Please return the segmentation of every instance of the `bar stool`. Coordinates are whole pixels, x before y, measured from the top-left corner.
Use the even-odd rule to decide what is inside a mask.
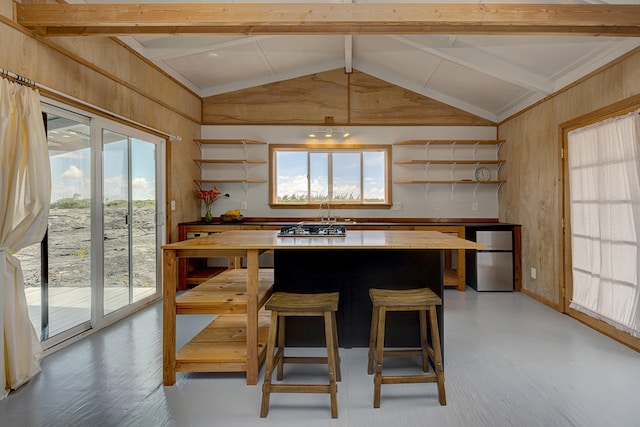
[[[440,405],[446,405],[446,398],[444,384],[444,377],[440,339],[436,311],[436,306],[441,305],[442,301],[431,289],[426,288],[399,290],[370,289],[369,293],[373,306],[368,359],[368,374],[374,373],[375,364],[374,389],[374,408],[380,408],[380,393],[382,384],[392,384],[437,382],[439,401]],[[386,313],[390,311],[419,311],[421,349],[407,349],[385,350],[384,343]],[[421,356],[423,373],[414,375],[382,376],[383,356]],[[428,313],[429,326],[432,345],[427,341],[427,315]],[[433,365],[435,373],[429,373],[429,359]]]
[[[329,393],[330,397],[332,418],[338,418],[337,397],[337,386],[336,381],[341,381],[341,374],[337,332],[335,315],[338,307],[339,292],[328,293],[302,294],[280,292],[275,292],[265,305],[266,310],[271,310],[270,326],[268,341],[261,410],[260,417],[265,418],[268,414],[270,393]],[[312,316],[324,318],[325,339],[327,351],[327,357],[285,357],[285,319],[290,316]],[[274,366],[277,365],[277,380],[283,380],[283,363],[316,364],[328,364],[329,384],[275,384],[271,382]],[[278,350],[274,354],[277,339]]]

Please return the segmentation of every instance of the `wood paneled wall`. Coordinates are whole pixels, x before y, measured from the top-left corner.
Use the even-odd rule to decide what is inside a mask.
[[[562,291],[564,273],[562,216],[563,212],[561,141],[561,124],[631,97],[640,94],[640,48],[541,103],[499,124],[497,137],[507,140],[500,153],[506,162],[504,170],[507,182],[501,190],[499,201],[499,218],[503,221],[522,224],[523,291],[559,310],[563,310]],[[532,279],[529,273],[532,267],[537,269],[537,279]]]
[[[330,123],[341,125],[394,125],[495,126],[495,123],[357,71],[348,74],[339,69],[209,97],[203,99],[203,125],[257,125],[272,124],[319,125]]]
[[[200,136],[201,101],[199,97],[133,53],[120,42],[110,38],[86,37],[72,37],[49,40],[33,34],[12,21],[13,9],[7,5],[11,1],[3,0],[0,15],[0,67],[29,78],[49,89],[166,133],[182,136],[183,142],[168,142],[167,147],[168,168],[167,201],[174,199],[180,208],[174,212],[167,209],[168,237],[173,242],[177,237],[177,226],[179,222],[197,220],[200,216],[198,205],[195,201],[193,179],[199,177],[199,171],[191,159],[199,155],[198,146],[191,141]],[[65,98],[43,89],[41,93],[61,101]],[[181,171],[172,175],[171,170]],[[183,165],[194,165],[188,169]]]

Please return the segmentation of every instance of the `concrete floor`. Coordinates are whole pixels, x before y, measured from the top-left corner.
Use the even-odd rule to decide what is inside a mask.
[[[173,387],[162,387],[161,340],[162,306],[157,303],[128,318],[54,353],[42,361],[42,373],[0,403],[0,426],[7,426],[244,426],[461,426],[519,426],[598,426],[632,427],[640,425],[640,354],[541,304],[520,293],[478,293],[470,289],[463,293],[452,290],[445,290],[444,346],[447,406],[439,406],[435,384],[383,385],[381,409],[372,408],[373,379],[366,374],[366,348],[341,349],[343,380],[339,384],[339,419],[331,420],[328,395],[272,394],[268,419],[259,419],[261,386],[246,386],[243,374],[198,374],[178,373],[177,382]],[[210,316],[178,316],[178,345],[186,341],[210,320]],[[303,365],[285,369],[285,378],[294,379],[303,377],[297,370],[311,368]],[[324,381],[325,371],[318,367],[319,381]],[[398,365],[397,369],[408,370],[412,367]]]

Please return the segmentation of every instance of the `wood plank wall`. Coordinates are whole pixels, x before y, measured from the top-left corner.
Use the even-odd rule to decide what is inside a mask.
[[[541,103],[499,124],[498,137],[507,141],[501,150],[501,155],[506,161],[504,169],[507,181],[501,190],[499,201],[499,217],[501,221],[522,224],[523,291],[546,304],[561,311],[565,309],[562,294],[565,260],[570,258],[570,254],[565,253],[562,224],[563,208],[563,185],[561,149],[562,145],[562,124],[590,114],[595,111],[618,104],[628,106],[630,99],[639,98],[640,90],[640,49],[636,49]],[[537,269],[537,279],[532,279],[529,273],[532,267]],[[635,348],[640,349],[640,340],[636,339]]]
[[[304,125],[320,125],[330,123],[338,125],[398,125],[495,126],[495,123],[376,78],[358,71],[347,74],[342,68],[261,86],[204,98],[203,103],[203,125],[263,125],[267,124]]]
[[[196,95],[133,53],[120,42],[110,38],[74,37],[49,40],[33,34],[12,20],[13,12],[11,2],[2,0],[0,10],[0,67],[29,78],[46,87],[131,120],[172,135],[180,135],[184,141],[167,144],[168,194],[167,201],[174,199],[180,208],[174,212],[167,209],[168,237],[171,241],[177,239],[177,226],[179,222],[196,220],[200,216],[199,205],[193,193],[194,185],[193,180],[201,174],[191,159],[199,156],[199,149],[192,139],[200,137],[201,99]],[[71,101],[42,89],[41,94],[74,105]],[[171,174],[171,170],[181,170],[176,174]]]

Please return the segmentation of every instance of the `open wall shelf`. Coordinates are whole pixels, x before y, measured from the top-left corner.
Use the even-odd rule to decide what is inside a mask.
[[[423,158],[410,158],[393,161],[394,165],[405,167],[404,174],[408,179],[396,179],[393,184],[425,184],[427,187],[432,184],[446,184],[451,186],[453,192],[457,184],[475,184],[474,197],[479,185],[497,185],[497,191],[506,180],[499,178],[500,169],[506,162],[497,158],[504,140],[455,140],[408,140],[396,142],[393,145],[398,147],[400,157],[415,157],[417,153]],[[476,172],[480,167],[489,169],[490,180],[480,180],[476,178]],[[424,153],[414,149],[410,149],[411,146],[416,147],[420,146],[424,147]],[[487,152],[487,148],[480,147],[495,147],[495,152]],[[422,170],[422,177],[418,177],[416,173]],[[421,169],[411,169],[415,166],[421,166]],[[448,145],[449,150],[441,148]],[[437,152],[430,151],[431,147]],[[443,166],[448,168],[443,171]]]
[[[265,164],[268,162],[262,159],[250,158],[248,146],[257,146],[262,145],[266,146],[267,142],[248,139],[194,139],[194,141],[200,145],[202,157],[193,161],[200,167],[202,179],[193,180],[202,188],[203,185],[225,183],[242,183],[246,184],[263,183],[267,183],[266,179],[250,176],[250,166]],[[206,156],[203,147],[210,146],[226,146],[240,146],[243,148],[241,156],[230,158],[213,157],[210,149]],[[239,165],[244,166],[244,176],[240,177],[229,168],[225,169],[223,165]],[[206,170],[211,173],[213,169],[221,174],[220,179],[216,179],[204,178]],[[223,168],[215,168],[216,165]]]

